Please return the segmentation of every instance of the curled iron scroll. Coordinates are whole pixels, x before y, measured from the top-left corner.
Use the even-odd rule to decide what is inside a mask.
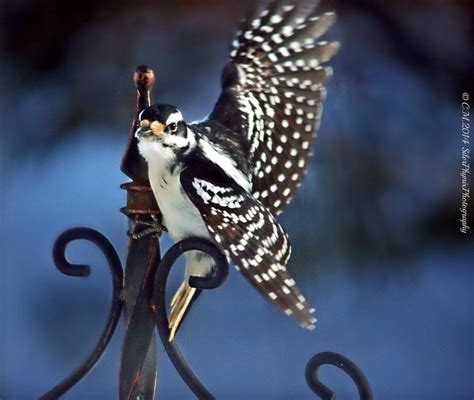
[[[181,353],[175,341],[171,342],[168,341],[169,334],[168,317],[166,310],[166,288],[167,282],[171,269],[179,257],[188,251],[194,250],[198,250],[208,254],[214,259],[216,266],[210,276],[206,277],[190,277],[189,284],[198,289],[214,289],[222,285],[225,281],[228,275],[228,263],[225,257],[214,244],[205,239],[199,238],[187,238],[177,243],[169,249],[158,266],[154,283],[154,297],[153,302],[155,310],[155,315],[157,327],[160,337],[166,351],[177,371],[187,385],[199,399],[214,399],[214,397],[204,385],[199,380],[187,363]]]
[[[66,248],[69,243],[78,240],[85,240],[94,244],[101,250],[107,261],[111,275],[113,288],[111,303],[106,324],[97,343],[87,358],[74,372],[64,379],[53,388],[41,397],[40,400],[48,400],[57,399],[68,391],[88,374],[98,361],[109,343],[112,336],[117,326],[121,314],[123,303],[121,296],[123,285],[123,272],[120,259],[112,244],[104,235],[97,231],[89,228],[73,228],[62,233],[57,239],[53,248],[53,259],[57,269],[65,275],[79,277],[86,277],[90,275],[90,266],[81,264],[73,264],[68,261],[66,257]]]
[[[307,383],[313,392],[323,400],[336,400],[336,394],[319,380],[318,373],[318,369],[324,365],[332,365],[342,370],[349,375],[357,387],[359,394],[361,400],[373,400],[373,395],[370,386],[363,372],[359,369],[357,365],[347,358],[337,353],[331,352],[321,352],[311,358],[306,367],[305,375]]]
[[[176,369],[186,384],[199,399],[211,399],[215,398],[205,386],[197,377],[189,366],[179,350],[175,341],[169,342],[168,316],[166,310],[166,286],[170,271],[178,258],[188,251],[197,250],[207,253],[214,259],[216,266],[212,274],[208,277],[190,277],[189,282],[191,286],[200,289],[213,289],[222,285],[227,277],[228,273],[228,263],[225,257],[214,244],[205,239],[197,238],[188,238],[172,246],[164,256],[156,271],[154,286],[154,296],[153,300],[156,322],[160,337],[166,351]],[[306,381],[315,394],[324,400],[335,400],[336,396],[334,392],[321,383],[318,377],[317,372],[320,366],[327,364],[335,366],[341,369],[351,377],[358,388],[361,400],[372,400],[373,396],[369,383],[359,368],[351,361],[345,357],[336,353],[328,352],[316,354],[308,363],[306,369]]]

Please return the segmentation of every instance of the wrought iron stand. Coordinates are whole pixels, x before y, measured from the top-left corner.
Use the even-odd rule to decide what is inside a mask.
[[[76,370],[41,397],[41,400],[58,399],[87,375],[98,361],[108,345],[124,309],[126,331],[122,351],[119,384],[119,400],[155,400],[157,381],[157,351],[155,335],[155,324],[158,331],[161,342],[177,371],[198,399],[214,399],[213,395],[199,380],[185,361],[175,341],[168,342],[169,333],[165,299],[167,280],[171,269],[177,259],[188,250],[200,250],[214,257],[217,267],[213,275],[205,278],[191,277],[189,282],[191,286],[205,290],[218,288],[228,276],[228,263],[220,251],[208,240],[191,238],[178,242],[160,259],[159,239],[154,235],[139,235],[161,217],[148,181],[145,163],[138,151],[134,131],[138,112],[151,104],[151,90],[155,80],[154,72],[148,66],[139,66],[135,72],[134,79],[137,90],[137,106],[127,148],[122,161],[122,171],[133,180],[121,186],[127,191],[127,206],[121,210],[129,219],[129,225],[137,239],[130,237],[124,275],[120,260],[113,246],[107,238],[97,231],[87,228],[73,228],[60,235],[53,246],[53,257],[56,267],[67,276],[86,277],[91,273],[88,265],[71,264],[65,257],[66,246],[74,240],[86,240],[95,244],[105,255],[112,277],[112,299],[108,319],[98,342],[88,357]],[[371,400],[373,396],[369,384],[364,375],[355,364],[338,353],[325,352],[314,356],[306,366],[306,379],[311,390],[323,400],[336,399],[336,394],[320,382],[317,372],[322,365],[333,365],[347,373],[357,386],[361,400]]]

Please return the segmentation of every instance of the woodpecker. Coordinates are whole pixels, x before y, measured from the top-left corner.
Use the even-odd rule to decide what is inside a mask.
[[[296,319],[303,327],[311,330],[315,327],[314,309],[301,293],[286,269],[291,249],[287,234],[276,218],[291,201],[305,174],[308,160],[312,153],[313,140],[320,125],[323,100],[326,94],[324,84],[332,74],[332,69],[324,65],[338,51],[339,43],[318,40],[336,20],[333,11],[317,15],[317,1],[295,0],[272,0],[258,3],[252,13],[242,21],[222,76],[222,92],[212,111],[204,121],[187,124],[179,108],[166,104],[154,104],[138,114],[136,134],[139,151],[147,162],[151,187],[163,216],[163,224],[172,238],[177,241],[189,237],[202,237],[212,241],[259,292],[280,310]],[[207,276],[215,265],[209,255],[195,251],[187,253],[185,280],[172,299],[169,322],[171,342],[196,292],[188,283],[189,276]]]

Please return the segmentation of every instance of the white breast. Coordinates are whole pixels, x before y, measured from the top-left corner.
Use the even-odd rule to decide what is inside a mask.
[[[196,237],[209,238],[209,234],[200,213],[183,190],[179,177],[181,171],[178,167],[171,173],[169,167],[175,161],[175,153],[169,148],[163,147],[160,143],[140,142],[139,147],[140,153],[147,159],[150,184],[158,204],[163,216],[163,223],[168,230],[169,235],[176,241],[191,237]],[[210,271],[214,264],[212,259],[207,256],[198,255],[198,252],[187,252],[186,276],[206,276]]]
[[[207,229],[198,210],[191,201],[182,188],[179,177],[181,171],[178,167],[170,174],[169,167],[174,161],[175,154],[170,148],[166,148],[157,143],[140,143],[139,147],[142,154],[147,159],[149,170],[149,178],[151,186],[159,207],[163,215],[164,223],[170,236],[177,241],[191,236],[195,236],[208,238],[209,236]]]
[[[188,197],[182,190],[178,174],[170,175],[162,174],[157,171],[150,171],[150,182],[156,199],[164,218],[164,223],[173,239],[178,240],[191,236],[208,237],[208,232],[205,226],[200,213]]]

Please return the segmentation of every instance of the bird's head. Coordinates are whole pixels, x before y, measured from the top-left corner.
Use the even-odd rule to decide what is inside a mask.
[[[138,126],[135,135],[139,141],[162,142],[172,140],[174,136],[177,140],[178,139],[186,136],[187,126],[183,119],[182,113],[175,107],[167,104],[154,104],[140,112],[137,122]]]

